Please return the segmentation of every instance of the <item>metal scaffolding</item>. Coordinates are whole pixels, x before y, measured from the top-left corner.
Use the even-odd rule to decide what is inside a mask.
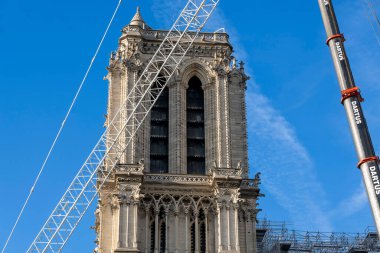
[[[258,253],[281,253],[285,252],[294,253],[304,252],[315,253],[371,253],[380,252],[380,242],[374,227],[369,227],[362,233],[349,233],[319,232],[301,231],[287,228],[289,225],[279,222],[273,222],[264,219],[259,221],[257,225],[257,241]]]

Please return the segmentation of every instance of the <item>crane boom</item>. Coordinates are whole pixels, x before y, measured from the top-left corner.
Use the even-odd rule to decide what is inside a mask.
[[[136,133],[171,77],[219,2],[219,0],[189,0],[179,16],[150,61],[120,107],[96,145],[49,217],[28,249],[26,253],[60,252],[76,228],[92,202],[96,197],[99,190],[112,173],[120,160],[125,150],[131,142]]]
[[[342,99],[341,101],[345,108],[354,142],[359,161],[358,166],[361,171],[369,200],[378,234],[380,237],[380,181],[379,158],[375,154],[369,131],[367,125],[361,105],[362,98],[359,90],[355,83],[343,42],[346,41],[340,31],[331,0],[318,0],[322,16],[328,39],[327,43],[330,49],[342,94]]]

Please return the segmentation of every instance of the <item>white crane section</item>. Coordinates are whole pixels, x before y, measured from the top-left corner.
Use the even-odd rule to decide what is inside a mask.
[[[171,77],[219,2],[219,0],[189,0],[160,46],[113,118],[107,128],[68,188],[27,251],[28,253],[61,252],[63,248],[92,202],[96,197],[98,191],[114,170],[123,154],[159,96],[165,87],[167,82]]]

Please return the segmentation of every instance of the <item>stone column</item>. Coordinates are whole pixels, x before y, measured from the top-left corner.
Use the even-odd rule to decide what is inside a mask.
[[[159,253],[159,216],[158,218],[160,210],[158,209],[156,209],[155,212],[155,245],[154,249],[155,248],[154,252],[157,253]]]
[[[231,241],[230,220],[230,207],[228,204],[225,209],[226,209],[226,211],[225,216],[226,214],[225,220],[227,224],[226,223],[226,228],[225,232],[226,230],[227,244],[227,248],[230,252],[231,248]]]
[[[121,208],[119,199],[117,196],[113,196],[111,201],[110,206],[112,220],[111,235],[112,233],[111,246],[110,248],[112,252],[117,248],[119,241],[119,224],[118,222],[120,215]],[[99,246],[100,249],[104,249],[103,245],[101,243]]]
[[[222,250],[221,237],[222,236],[221,233],[221,203],[217,203],[217,209],[216,228],[217,234],[216,239],[217,237],[217,242],[215,246],[218,253],[219,252]]]
[[[211,169],[213,165],[216,160],[215,143],[215,131],[216,127],[215,122],[216,122],[215,115],[215,78],[211,83],[204,85],[205,108],[204,106],[205,112],[204,116],[205,124],[205,141],[206,169],[207,169],[206,173],[212,174]]]
[[[149,227],[150,227],[149,225],[150,221],[149,212],[149,206],[145,208],[145,217],[146,221],[145,226],[145,253],[149,253],[149,242],[148,238],[149,238],[148,234],[150,230]]]
[[[216,166],[218,167],[222,167],[222,141],[222,126],[221,107],[221,98],[220,89],[221,83],[219,78],[217,78],[216,89],[215,87],[216,94],[215,96],[216,104],[215,108],[216,112],[216,139],[216,143],[215,141],[216,147]]]
[[[205,238],[206,246],[205,253],[208,253],[209,251],[209,247],[208,238],[209,240],[208,231],[208,211],[206,208],[205,213]]]
[[[179,214],[177,209],[175,212],[175,233],[174,237],[175,243],[175,253],[178,253],[178,243],[179,239],[178,232],[178,216]]]
[[[189,215],[188,210],[185,210],[185,252],[187,253],[189,252],[188,243],[189,245],[188,240],[188,230],[189,232],[188,223],[188,217]]]
[[[168,253],[168,244],[169,246],[168,239],[169,239],[168,236],[168,216],[169,210],[165,208],[165,253]]]
[[[125,248],[127,245],[126,238],[127,240],[127,225],[126,225],[128,220],[127,217],[128,217],[128,213],[127,204],[124,198],[121,198],[119,204],[120,204],[119,219],[119,233],[118,248]]]
[[[230,152],[230,134],[229,127],[230,123],[229,114],[228,88],[227,74],[224,66],[220,66],[217,71],[218,71],[217,85],[216,90],[217,91],[216,96],[217,123],[217,135],[218,143],[217,147],[219,152],[217,162],[217,167],[231,167]]]
[[[130,238],[129,228],[130,226],[129,227],[130,219],[130,203],[126,203],[126,219],[124,223],[123,221],[124,225],[124,226],[126,230],[126,234],[124,239],[125,241],[125,247],[128,248],[130,243],[129,244]]]
[[[234,204],[234,217],[235,223],[234,221],[235,226],[234,224],[235,230],[235,243],[236,243],[235,247],[236,251],[239,251],[240,253],[240,249],[239,234],[239,225],[238,214],[239,206],[238,204]]]
[[[195,229],[195,239],[194,237],[195,241],[195,253],[199,253],[199,229],[198,218],[198,214],[199,214],[197,210],[195,213],[194,211],[195,222],[194,220],[195,227],[194,225]]]
[[[137,247],[137,230],[138,224],[137,212],[139,201],[134,201],[133,204],[133,225],[132,242],[132,246],[135,250]]]

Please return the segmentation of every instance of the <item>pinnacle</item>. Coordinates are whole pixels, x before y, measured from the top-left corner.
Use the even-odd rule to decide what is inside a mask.
[[[143,29],[149,29],[151,28],[147,25],[146,24],[141,15],[140,11],[140,7],[137,7],[137,8],[136,12],[129,25],[133,25],[138,26]]]

